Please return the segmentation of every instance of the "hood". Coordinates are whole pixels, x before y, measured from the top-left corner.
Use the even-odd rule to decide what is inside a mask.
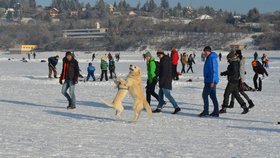
[[[216,52],[212,52],[209,56],[209,58],[218,58],[218,56]]]
[[[179,52],[175,49],[171,49],[173,50],[170,52],[174,53],[178,53]]]

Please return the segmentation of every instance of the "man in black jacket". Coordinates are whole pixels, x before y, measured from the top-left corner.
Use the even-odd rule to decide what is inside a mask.
[[[52,78],[52,72],[54,72],[54,78],[57,78],[57,73],[56,68],[57,62],[58,64],[59,57],[58,55],[51,57],[48,58],[49,75],[49,76],[47,77]]]
[[[244,101],[241,97],[239,93],[240,79],[240,63],[239,59],[235,58],[235,54],[233,50],[232,52],[229,53],[227,57],[229,64],[227,71],[221,73],[221,76],[227,76],[228,78],[228,82],[224,95],[224,100],[222,105],[222,109],[220,110],[220,114],[226,113],[226,108],[230,107],[229,106],[229,97],[232,93],[237,100],[243,110],[242,114],[245,114],[249,112],[249,110]]]
[[[155,113],[160,113],[162,109],[165,102],[164,103],[163,97],[165,96],[172,104],[175,109],[175,111],[171,114],[176,114],[181,110],[174,99],[171,94],[172,86],[172,68],[171,59],[169,56],[165,55],[163,51],[161,50],[160,49],[157,53],[157,55],[160,59],[159,70],[159,89],[160,87],[159,94],[159,103],[157,109],[152,112]]]
[[[266,70],[262,65],[257,59],[254,59],[252,62],[253,71],[255,72],[254,78],[253,78],[255,89],[258,91],[262,91],[262,80],[259,76],[259,74],[263,76],[264,78],[264,75],[268,76],[268,74]],[[258,86],[257,80],[259,80],[259,84]]]
[[[75,87],[75,83],[76,85],[78,83],[79,69],[78,61],[74,59],[73,54],[70,52],[66,52],[66,55],[64,59],[63,60],[63,66],[62,71],[59,82],[62,86],[63,85],[62,89],[62,93],[67,99],[69,103],[67,109],[75,109],[76,107]],[[69,90],[69,95],[67,92],[68,88]],[[64,79],[64,84],[63,82]]]

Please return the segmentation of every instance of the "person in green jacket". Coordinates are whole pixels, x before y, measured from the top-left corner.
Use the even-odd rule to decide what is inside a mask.
[[[105,80],[108,81],[108,74],[107,76],[108,68],[108,62],[104,59],[106,58],[101,58],[101,65],[100,63],[101,71],[102,71],[100,81],[102,81],[105,74]]]
[[[144,55],[147,62],[147,72],[148,78],[147,78],[146,95],[146,99],[149,104],[150,104],[151,100],[151,96],[152,96],[158,101],[159,101],[159,97],[157,93],[155,92],[155,88],[157,84],[158,80],[157,79],[157,66],[154,56],[153,58],[150,52],[148,52]]]

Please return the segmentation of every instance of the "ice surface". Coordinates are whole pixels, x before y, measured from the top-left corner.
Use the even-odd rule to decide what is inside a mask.
[[[96,157],[116,158],[147,157],[168,157],[172,158],[181,157],[187,158],[206,157],[218,157],[222,158],[229,157],[271,157],[276,158],[280,156],[280,126],[276,124],[280,119],[280,100],[279,96],[280,88],[279,78],[280,68],[280,52],[267,52],[270,58],[269,77],[264,80],[262,92],[247,92],[257,106],[246,115],[241,115],[242,110],[236,102],[235,108],[219,118],[198,118],[197,115],[202,111],[203,103],[201,96],[203,85],[202,69],[203,65],[199,58],[201,53],[197,52],[197,64],[193,66],[195,73],[182,76],[180,81],[174,82],[172,93],[182,110],[178,115],[170,115],[173,109],[169,102],[162,114],[155,114],[150,120],[144,111],[139,121],[135,124],[126,122],[133,118],[132,105],[132,99],[128,96],[123,103],[126,109],[122,116],[124,121],[114,121],[114,110],[100,103],[100,99],[112,101],[116,93],[113,82],[91,82],[85,83],[81,82],[76,86],[77,104],[77,109],[73,111],[66,111],[67,102],[60,92],[61,88],[57,80],[51,80],[47,79],[48,70],[47,63],[39,63],[42,59],[46,60],[48,56],[59,54],[61,58],[64,53],[51,52],[37,54],[38,59],[25,63],[19,62],[23,55],[16,55],[0,54],[0,158],[13,157],[58,157],[73,157],[77,158]],[[130,64],[135,64],[143,67],[143,85],[146,81],[146,68],[140,52],[121,52],[121,60],[117,65],[117,75],[125,78]],[[75,52],[80,62],[82,73],[85,74],[87,63],[91,61],[91,55],[79,52]],[[252,51],[246,53],[247,59],[247,76],[246,80],[249,85],[253,86],[252,80],[253,72],[250,66]],[[223,98],[223,93],[227,79],[223,76],[217,90],[220,105]],[[99,77],[99,60],[106,52],[102,52],[97,55],[98,61],[92,62],[97,68],[96,73]],[[220,65],[220,71],[225,70],[227,65],[224,58]],[[152,108],[155,108],[156,102],[152,101]],[[60,73],[61,61],[57,67]],[[193,79],[193,82],[185,82],[189,79]],[[10,62],[7,58],[13,58]]]

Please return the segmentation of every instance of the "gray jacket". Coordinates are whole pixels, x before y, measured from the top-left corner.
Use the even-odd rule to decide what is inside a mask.
[[[240,61],[240,78],[242,82],[245,82],[245,71],[246,73],[245,66],[245,58],[243,57]]]

